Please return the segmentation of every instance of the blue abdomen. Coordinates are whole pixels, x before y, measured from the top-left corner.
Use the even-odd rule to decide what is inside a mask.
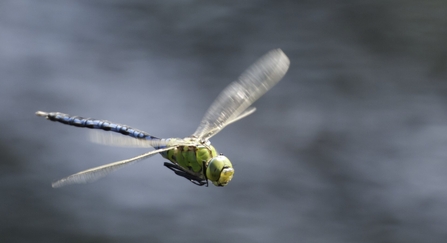
[[[136,138],[143,139],[159,139],[159,138],[152,136],[145,132],[137,129],[132,128],[128,126],[110,122],[106,120],[102,120],[82,117],[78,116],[71,116],[67,114],[56,112],[52,112],[48,113],[44,112],[37,112],[36,115],[43,116],[52,121],[59,122],[68,125],[79,127],[83,127],[93,129],[99,129],[107,131],[111,131],[119,133]]]

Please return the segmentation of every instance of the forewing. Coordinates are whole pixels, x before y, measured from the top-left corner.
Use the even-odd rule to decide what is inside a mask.
[[[280,49],[276,49],[269,52],[259,59],[242,74],[238,79],[223,90],[210,107],[203,118],[197,130],[193,135],[197,137],[201,140],[206,140],[218,133],[227,125],[235,121],[239,120],[238,116],[242,113],[254,102],[280,81],[287,71],[290,63],[289,59]]]
[[[92,182],[103,177],[116,170],[122,167],[152,156],[158,153],[172,149],[172,147],[167,147],[169,148],[165,148],[152,151],[146,153],[133,158],[120,161],[93,168],[74,174],[62,179],[52,183],[52,187],[55,188],[61,187],[66,185]]]
[[[232,120],[228,120],[224,126],[224,127],[239,120],[244,118],[250,115],[256,111],[256,108],[254,107],[250,107],[233,119]]]
[[[240,115],[233,119],[229,120],[224,124],[223,125],[221,129],[216,128],[213,130],[211,130],[207,133],[210,134],[216,134],[219,130],[223,130],[222,129],[230,124],[235,122],[246,117],[251,114],[255,112],[256,110],[256,108],[255,107],[251,107],[249,108],[240,114]]]

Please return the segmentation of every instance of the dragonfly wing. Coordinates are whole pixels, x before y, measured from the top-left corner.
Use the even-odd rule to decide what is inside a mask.
[[[166,146],[168,142],[164,139],[152,139],[136,138],[127,136],[123,136],[122,134],[106,132],[101,131],[97,130],[90,130],[89,133],[89,140],[92,142],[105,145],[124,147],[131,147],[148,148],[152,147],[157,148],[161,146]]]
[[[158,153],[172,149],[172,147],[167,147],[169,148],[165,148],[152,151],[146,153],[133,158],[119,161],[101,166],[93,168],[74,174],[62,179],[52,183],[52,187],[55,188],[61,187],[66,185],[75,184],[86,183],[94,181],[101,178],[118,169],[122,167],[141,160],[152,156]]]
[[[256,110],[256,108],[255,107],[251,107],[246,110],[241,114],[237,117],[233,119],[226,122],[220,129],[216,127],[215,129],[208,132],[208,134],[216,134],[219,130],[223,130],[222,129],[230,124],[235,122],[246,117],[251,114],[255,112]]]
[[[239,120],[244,118],[248,116],[249,115],[250,115],[256,111],[256,108],[254,107],[250,107],[238,116],[232,120],[227,121],[227,122],[224,127]]]
[[[252,113],[248,112],[245,116],[239,117],[253,103],[275,85],[284,76],[288,69],[290,62],[287,56],[280,49],[276,49],[269,52],[259,59],[242,74],[238,79],[223,90],[210,107],[203,118],[197,130],[193,135],[197,137],[201,140],[207,140],[216,134],[227,125],[244,117]]]

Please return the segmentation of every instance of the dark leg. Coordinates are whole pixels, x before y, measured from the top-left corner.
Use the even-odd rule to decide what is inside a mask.
[[[194,184],[199,186],[208,185],[208,181],[196,176],[189,173],[183,168],[180,166],[176,164],[168,162],[165,162],[164,165],[165,166],[171,170],[177,175],[185,178],[190,181]]]

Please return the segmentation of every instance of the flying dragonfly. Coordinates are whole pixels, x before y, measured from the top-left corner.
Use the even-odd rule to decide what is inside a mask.
[[[150,157],[157,154],[168,160],[163,164],[177,175],[185,178],[199,186],[208,185],[208,179],[216,186],[222,187],[226,185],[233,179],[234,169],[229,159],[224,154],[219,154],[208,140],[227,126],[255,112],[256,108],[250,106],[283,78],[289,67],[290,62],[287,56],[279,49],[275,49],[264,55],[248,68],[242,75],[223,90],[208,109],[195,132],[191,136],[184,138],[169,138],[165,139],[152,136],[145,132],[134,128],[105,120],[101,120],[70,115],[58,112],[49,112],[37,111],[35,115],[43,117],[51,121],[59,122],[67,125],[116,132],[114,133],[96,133],[91,139],[95,142],[111,145],[152,148],[153,150],[132,158],[85,170],[54,182],[52,186],[56,188],[71,184],[86,183],[99,179],[122,167]]]

